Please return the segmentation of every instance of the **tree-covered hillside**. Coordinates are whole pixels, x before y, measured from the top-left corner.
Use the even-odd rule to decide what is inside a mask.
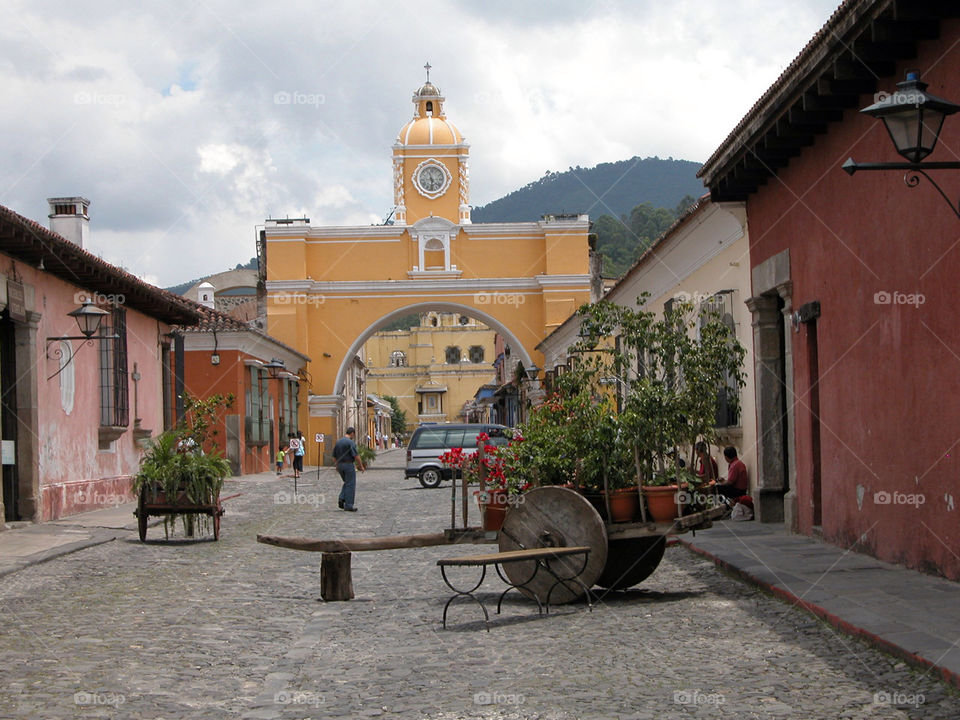
[[[674,208],[684,196],[699,197],[704,191],[702,184],[696,177],[700,164],[684,160],[634,157],[628,160],[610,163],[603,163],[591,168],[575,167],[563,172],[548,172],[540,179],[499,199],[473,209],[472,220],[477,223],[535,221],[545,214],[574,213],[588,213],[592,220],[606,214],[615,218],[628,217],[638,202],[647,202],[656,207]]]

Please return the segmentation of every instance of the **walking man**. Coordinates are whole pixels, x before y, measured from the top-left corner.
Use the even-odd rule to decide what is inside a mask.
[[[350,512],[355,512],[356,470],[365,471],[365,467],[360,457],[359,450],[355,442],[355,431],[354,427],[348,427],[345,436],[337,441],[332,451],[336,464],[337,471],[341,478],[343,484],[338,500],[338,508]]]

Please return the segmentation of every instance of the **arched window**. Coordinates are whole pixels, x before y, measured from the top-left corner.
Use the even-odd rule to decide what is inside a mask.
[[[407,367],[407,360],[406,356],[404,352],[400,350],[396,350],[391,353],[391,358],[390,362],[391,366],[396,367]]]
[[[446,349],[446,364],[457,364],[461,362],[462,353],[460,347],[456,346],[448,346]]]
[[[437,238],[431,238],[424,246],[424,270],[442,270],[446,269],[446,256],[443,242]]]
[[[469,348],[469,354],[470,362],[476,364],[484,362],[484,347],[476,345]]]

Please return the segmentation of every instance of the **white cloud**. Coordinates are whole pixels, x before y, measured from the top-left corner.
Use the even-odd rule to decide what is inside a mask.
[[[81,14],[67,1],[8,0],[0,27],[0,138],[0,203],[43,221],[48,196],[81,194],[91,199],[91,249],[137,273],[170,285],[245,262],[255,254],[254,229],[266,216],[305,215],[323,225],[378,223],[392,207],[390,148],[399,129],[411,116],[410,96],[422,81],[424,61],[433,63],[432,79],[445,91],[449,116],[471,143],[472,201],[479,206],[551,171],[652,154],[703,161],[828,17],[837,0],[807,0],[788,4],[767,0],[649,2],[619,1],[538,3],[415,0],[402,6],[366,0],[351,2],[247,4],[240,13],[229,0],[175,0],[159,5],[86,3]]]

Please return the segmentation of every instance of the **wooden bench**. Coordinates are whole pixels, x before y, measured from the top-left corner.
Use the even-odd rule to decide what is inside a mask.
[[[485,579],[487,568],[492,564],[500,577],[508,586],[498,599],[497,614],[501,612],[502,600],[510,590],[517,589],[537,601],[539,615],[544,613],[544,604],[549,615],[550,598],[554,590],[559,586],[566,586],[577,594],[584,591],[591,612],[592,606],[589,589],[578,578],[586,566],[590,550],[589,545],[575,547],[551,547],[526,549],[440,559],[436,562],[440,569],[445,583],[455,594],[446,603],[443,613],[443,627],[446,628],[447,615],[449,607],[453,601],[461,597],[468,597],[475,601],[483,611],[488,633],[490,624],[489,614],[485,606],[475,593]],[[467,590],[461,590],[453,585],[447,575],[446,568],[460,566],[478,566],[483,568],[479,579],[473,587]],[[533,572],[521,582],[513,583],[502,571],[502,565],[525,561],[534,561]],[[526,587],[542,569],[555,579],[542,603],[537,595]],[[570,576],[562,576],[551,566],[550,562],[560,558],[582,556],[582,566]]]

